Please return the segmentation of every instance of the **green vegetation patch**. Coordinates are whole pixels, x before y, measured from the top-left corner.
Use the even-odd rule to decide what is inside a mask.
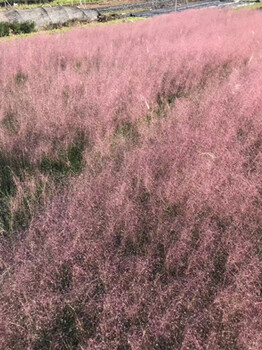
[[[70,177],[79,174],[82,170],[84,165],[83,154],[87,142],[83,134],[78,133],[74,141],[65,149],[60,152],[58,157],[43,156],[39,163],[33,164],[18,152],[9,154],[0,151],[0,180],[0,204],[1,208],[0,215],[0,233],[7,237],[12,236],[12,233],[27,228],[37,208],[41,207],[42,200],[52,186],[52,184],[62,186],[66,185]],[[16,122],[13,114],[8,114],[6,118],[2,121],[8,131],[13,133],[16,129]],[[48,177],[48,186],[42,181],[43,175]],[[18,192],[18,184],[22,184],[23,188],[22,193]],[[27,185],[31,180],[34,186]]]
[[[83,134],[79,134],[75,141],[66,149],[61,151],[60,152],[57,158],[53,158],[48,156],[44,156],[41,160],[39,164],[39,168],[42,173],[50,175],[59,180],[63,177],[70,175],[76,175],[81,172],[84,165],[83,157],[83,153],[86,143],[86,141]]]
[[[23,180],[26,173],[32,172],[32,168],[31,164],[21,157],[17,157],[13,155],[7,155],[0,151],[0,180],[1,178],[0,187],[0,203],[1,207],[0,216],[0,232],[8,233],[16,226],[17,226],[14,222],[15,217],[21,221],[19,211],[23,212],[23,217],[26,218],[28,212],[27,209],[29,208],[23,208],[24,202],[18,212],[12,212],[10,206],[10,199],[16,195],[17,191],[17,187],[16,183]]]
[[[28,1],[26,0],[22,0],[24,1],[19,1],[18,5],[17,3],[17,8],[21,9],[25,9],[38,7],[42,5],[47,4],[50,6],[56,6],[71,5],[75,6],[82,5],[82,3],[78,0],[53,0],[55,1],[49,0],[42,0],[40,1],[36,0],[32,0]],[[85,0],[84,2],[85,4],[92,3],[100,3],[103,1],[99,0]],[[13,0],[9,1],[10,4],[12,5],[17,2]]]
[[[0,22],[0,37],[10,36],[9,35],[10,31],[9,23],[4,22]]]
[[[13,112],[9,111],[9,113],[8,111],[2,121],[2,124],[4,128],[9,132],[7,133],[15,134],[17,132],[18,126],[17,120],[15,114]],[[17,76],[16,77],[17,79]]]
[[[262,8],[262,2],[258,1],[254,1],[254,2],[251,3],[253,4],[249,4],[242,6],[238,6],[240,7],[235,8],[235,10],[241,10],[243,9],[254,10]],[[249,2],[251,2],[250,0]],[[257,3],[254,3],[255,2]]]
[[[56,311],[56,317],[52,323],[46,326],[46,328],[40,331],[37,339],[33,347],[34,350],[49,350],[55,338],[59,345],[59,349],[65,349],[76,350],[82,348],[80,344],[90,338],[94,335],[98,326],[100,314],[100,310],[86,310],[81,303],[75,301],[75,306],[70,303],[66,303],[62,306],[58,307]]]
[[[123,122],[117,126],[115,132],[114,137],[122,137],[126,139],[128,143],[135,144],[139,141],[139,133],[137,124],[127,121],[125,122]]]
[[[11,34],[17,35],[20,34],[26,34],[31,33],[35,31],[35,23],[31,21],[25,21],[27,22],[20,23],[16,22],[10,23],[4,22],[0,22],[0,37],[5,37],[10,35]]]

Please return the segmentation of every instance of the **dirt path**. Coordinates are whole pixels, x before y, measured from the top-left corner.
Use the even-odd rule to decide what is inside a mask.
[[[185,0],[178,0],[176,8],[175,4],[175,0],[153,0],[155,1],[150,1],[138,3],[130,3],[113,6],[109,6],[97,8],[100,13],[113,13],[126,12],[123,16],[144,17],[151,17],[163,14],[165,14],[177,11],[180,12],[189,9],[198,9],[210,7],[216,7],[220,8],[229,7],[234,8],[256,3],[246,2],[242,1],[236,2],[232,0],[223,1],[217,0],[209,0],[189,1],[188,5]],[[144,10],[139,11],[140,8]],[[137,10],[133,12],[132,10]]]

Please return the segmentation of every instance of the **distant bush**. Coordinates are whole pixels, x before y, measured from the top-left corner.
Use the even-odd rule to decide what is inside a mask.
[[[4,22],[0,22],[0,37],[1,37],[9,36],[10,26],[9,28],[9,23]]]
[[[9,24],[9,26],[11,30],[14,34],[23,34],[30,33],[35,31],[35,23],[31,21],[27,21],[22,23],[14,22]]]
[[[27,21],[22,23],[14,22],[12,23],[0,22],[0,37],[9,36],[11,31],[14,34],[21,34],[30,33],[35,31],[35,23],[31,21]]]
[[[20,24],[20,29],[22,33],[30,33],[35,31],[35,23],[32,21],[27,21]]]
[[[14,34],[20,34],[22,33],[21,28],[21,24],[17,22],[13,22],[15,23],[10,23],[9,26],[13,33]]]

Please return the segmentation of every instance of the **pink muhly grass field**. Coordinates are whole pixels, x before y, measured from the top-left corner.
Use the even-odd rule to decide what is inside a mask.
[[[7,350],[203,350],[262,350],[262,104],[262,12],[203,10],[159,17],[142,23],[74,30],[62,35],[41,35],[30,38],[0,43],[0,230],[1,235],[0,348]]]

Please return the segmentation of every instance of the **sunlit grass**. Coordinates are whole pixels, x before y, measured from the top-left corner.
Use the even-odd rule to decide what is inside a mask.
[[[250,10],[254,10],[262,8],[262,2],[258,2],[254,3],[252,1],[252,4],[244,5],[245,6],[240,6],[234,9],[237,10],[247,9]]]
[[[16,8],[23,9],[33,8],[41,6],[50,6],[67,5],[71,5],[75,6],[82,5],[86,5],[96,3],[98,4],[104,1],[102,0],[85,0],[81,2],[80,0],[55,0],[47,3],[43,3],[39,2],[38,4],[18,4],[14,7]],[[4,9],[5,8],[1,9],[4,10]]]

